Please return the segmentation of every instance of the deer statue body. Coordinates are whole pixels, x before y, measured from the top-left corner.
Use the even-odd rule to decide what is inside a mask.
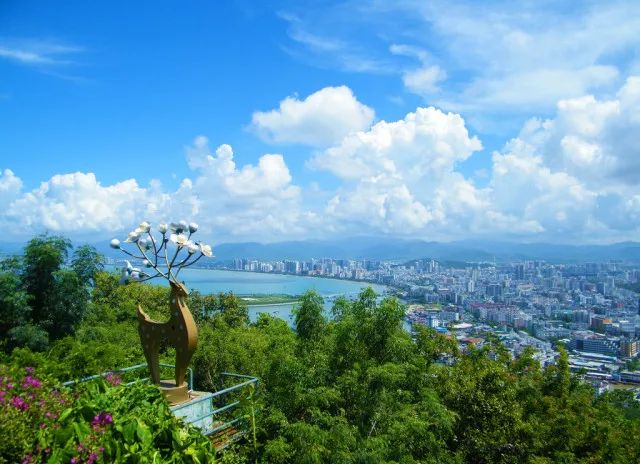
[[[197,346],[197,338],[198,334],[197,327],[190,311],[185,302],[187,291],[186,287],[182,284],[171,281],[170,307],[171,313],[170,319],[166,322],[157,322],[150,319],[140,306],[137,313],[139,322],[138,329],[144,352],[150,372],[152,381],[156,384],[160,384],[160,376],[159,355],[160,343],[165,340],[176,349],[175,374],[175,384],[177,388],[183,384],[189,362]]]

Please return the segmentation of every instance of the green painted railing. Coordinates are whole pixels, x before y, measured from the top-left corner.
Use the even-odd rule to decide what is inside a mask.
[[[238,383],[227,387],[200,398],[196,398],[188,402],[171,407],[172,412],[206,401],[213,402],[235,392],[239,392],[243,389],[252,386],[255,393],[259,384],[259,378],[247,375],[224,372],[220,375],[224,377],[243,379]],[[124,374],[147,368],[147,363],[136,365],[86,377],[76,380],[71,380],[63,383],[64,386],[72,387],[80,383],[86,382],[105,377],[110,374]],[[199,417],[193,418],[184,422],[192,424],[212,416],[212,425],[216,417],[226,413],[230,413],[241,405],[243,399],[238,399],[227,404],[222,405]],[[202,430],[203,435],[212,436],[217,434],[223,435],[225,430],[230,429],[241,422],[245,417],[241,416],[216,424],[212,429]],[[218,444],[217,449],[223,449],[247,434],[247,430],[238,430],[224,442]],[[193,391],[193,370],[188,367],[188,389]],[[140,382],[148,382],[151,377],[144,377],[123,384],[130,385]],[[175,365],[165,364],[159,364],[163,368],[171,368],[175,369]],[[249,395],[245,400],[252,400],[253,395]]]
[[[76,380],[71,380],[63,383],[64,386],[69,386],[71,387],[77,384],[97,379],[103,377],[103,378],[110,374],[119,374],[128,373],[136,370],[145,369],[149,366],[145,363],[132,366],[89,376]],[[193,370],[188,367],[188,389],[193,390]],[[125,385],[129,385],[140,382],[146,382],[150,380],[150,376],[145,378],[137,379],[133,381],[125,383]],[[171,368],[175,369],[175,365],[161,363],[160,368]]]
[[[183,404],[172,407],[172,411],[177,411],[184,407],[207,401],[214,401],[234,392],[238,392],[247,387],[252,386],[256,391],[259,384],[258,378],[251,376],[239,374],[224,372],[220,374],[225,377],[233,377],[243,379],[247,379],[239,383],[217,391],[208,396],[193,400],[187,404]],[[230,403],[225,404],[203,415],[193,418],[186,422],[192,424],[209,417],[215,420],[216,416],[233,411],[241,405],[242,400],[236,400]],[[245,418],[240,416],[215,425],[212,429],[203,430],[203,434],[209,436],[220,434],[239,423]],[[246,434],[248,430],[240,430],[232,437],[217,448],[222,449]],[[245,398],[247,400],[252,400],[252,395]]]

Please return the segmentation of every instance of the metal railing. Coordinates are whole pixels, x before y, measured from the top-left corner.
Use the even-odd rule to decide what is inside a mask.
[[[62,384],[65,386],[72,387],[79,383],[81,383],[105,377],[111,374],[122,374],[131,372],[142,369],[145,369],[149,366],[145,363],[132,366],[89,376],[76,380],[67,381]],[[193,390],[193,371],[190,367],[187,368],[188,376],[188,389]],[[151,377],[146,377],[138,379],[126,383],[123,385],[130,385],[141,382],[148,382]],[[160,368],[171,368],[175,369],[175,365],[161,363]]]
[[[190,424],[194,424],[204,419],[211,417],[213,427],[202,431],[204,435],[211,436],[218,434],[223,434],[225,430],[231,429],[246,418],[243,416],[237,417],[233,417],[229,420],[217,424],[214,422],[216,418],[224,413],[230,413],[242,404],[243,399],[238,399],[227,404],[223,404],[216,408],[200,416],[184,421]],[[193,400],[187,404],[183,404],[177,405],[171,408],[174,412],[191,405],[208,401],[213,402],[235,392],[239,392],[243,389],[247,387],[253,386],[255,392],[259,384],[258,377],[232,373],[224,372],[220,374],[222,377],[247,379],[239,383],[212,393],[212,394]],[[217,446],[217,449],[222,449],[246,434],[247,430],[237,430],[229,440]],[[250,395],[243,400],[251,400],[253,395]]]
[[[220,423],[215,423],[215,419],[226,413],[230,413],[240,406],[244,400],[251,400],[259,385],[258,377],[233,373],[224,372],[219,375],[228,378],[244,379],[238,383],[199,398],[195,398],[188,402],[171,407],[173,413],[183,408],[207,401],[211,402],[214,409],[200,416],[185,421],[185,423],[192,425],[207,418],[212,417],[212,429],[201,429],[203,434],[207,436],[212,436],[216,434],[223,435],[226,430],[231,429],[245,419],[245,416],[233,417],[231,419],[222,417]],[[72,387],[78,384],[106,377],[111,374],[124,374],[148,368],[146,362],[132,366],[89,376],[64,382],[63,386]],[[253,392],[247,397],[236,399],[229,403],[215,406],[214,401],[221,400],[228,395],[242,390],[253,385]],[[225,448],[248,433],[246,429],[237,431],[224,442],[215,447],[220,450]],[[193,370],[188,367],[188,385],[189,391],[193,391]],[[144,377],[122,384],[126,385],[132,385],[137,383],[150,381],[150,377]],[[175,365],[167,364],[160,364],[160,368],[171,368],[175,369]]]

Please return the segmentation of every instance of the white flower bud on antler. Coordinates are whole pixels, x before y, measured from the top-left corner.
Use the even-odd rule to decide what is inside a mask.
[[[170,228],[171,232],[175,234],[179,234],[186,230],[187,226],[187,224],[183,221],[179,222],[173,222],[170,224]]]
[[[144,221],[139,225],[138,230],[139,228],[141,232],[145,233],[149,231],[151,226],[150,225],[147,221]]]
[[[206,244],[200,243],[199,245],[201,253],[205,256],[208,257],[212,257],[213,255],[212,249],[211,246]]]
[[[173,242],[179,247],[181,247],[187,244],[188,240],[187,236],[183,234],[171,234],[170,239]]]
[[[140,233],[136,230],[136,231],[129,232],[127,239],[124,241],[130,243],[134,243],[138,241],[140,237]]]
[[[119,249],[125,254],[141,261],[145,268],[152,268],[156,273],[149,274],[133,267],[129,261],[125,261],[126,265],[122,271],[121,284],[137,281],[146,281],[160,276],[171,282],[177,283],[178,274],[184,268],[193,265],[204,256],[212,257],[213,253],[210,245],[190,240],[190,236],[200,228],[196,222],[189,223],[185,221],[158,224],[157,229],[163,236],[157,243],[151,232],[151,224],[143,220],[138,227],[129,233],[125,242],[136,244],[140,253],[131,252],[121,246],[120,240],[115,239],[111,240],[110,246],[115,249]],[[172,252],[173,257],[169,256],[169,240],[175,244],[175,248]],[[166,270],[160,267],[159,257],[166,263]]]

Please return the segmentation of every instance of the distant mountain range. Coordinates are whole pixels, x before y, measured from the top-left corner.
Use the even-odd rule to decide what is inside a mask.
[[[352,259],[403,260],[429,258],[441,261],[470,261],[543,260],[553,262],[578,262],[619,260],[640,262],[640,243],[626,242],[608,245],[565,245],[538,243],[527,244],[495,241],[479,241],[431,242],[419,240],[371,237],[355,237],[346,239],[311,241],[293,241],[263,244],[254,242],[221,244],[214,248],[216,257],[221,260],[228,260],[236,258],[249,258],[266,260],[281,259],[308,259],[314,257],[326,257]]]
[[[640,262],[640,242],[625,242],[607,245],[570,245],[539,243],[517,243],[496,241],[468,240],[449,242],[432,242],[414,239],[404,239],[388,237],[353,237],[339,239],[296,241],[269,243],[248,242],[238,243],[224,243],[213,247],[217,261],[228,261],[237,258],[248,258],[260,260],[294,259],[301,260],[326,257],[331,258],[389,260],[404,261],[414,259],[429,258],[441,261],[482,261],[541,260],[552,262],[580,262],[618,260]],[[19,243],[0,243],[0,254],[18,254],[24,245]],[[117,257],[123,256],[108,247],[108,241],[93,244],[99,251],[107,256]]]

